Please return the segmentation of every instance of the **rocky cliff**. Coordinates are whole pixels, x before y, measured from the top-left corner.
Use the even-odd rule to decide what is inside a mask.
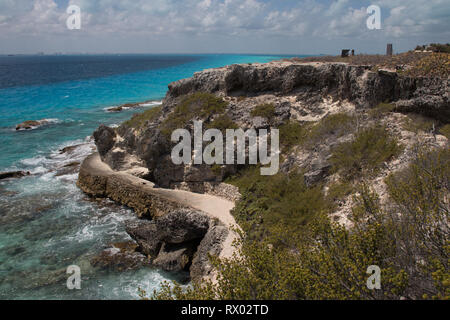
[[[166,192],[158,187],[211,194],[233,201],[239,200],[240,194],[236,187],[223,183],[226,178],[240,171],[243,166],[233,165],[174,165],[170,156],[174,143],[169,140],[173,130],[183,128],[193,132],[193,120],[203,120],[204,128],[231,129],[257,129],[280,128],[281,157],[281,173],[300,172],[308,186],[321,185],[326,190],[342,178],[342,174],[333,169],[333,153],[337,147],[354,140],[357,135],[369,128],[376,128],[369,133],[390,142],[388,136],[396,137],[400,146],[385,157],[377,157],[377,163],[370,178],[373,185],[382,196],[385,188],[383,180],[388,174],[405,166],[411,158],[417,144],[440,148],[448,144],[447,138],[437,133],[439,127],[449,123],[450,117],[448,79],[404,77],[387,70],[372,71],[372,66],[356,66],[340,63],[309,63],[275,62],[266,64],[235,65],[196,73],[193,77],[172,83],[162,105],[137,115],[117,128],[101,126],[95,131],[94,136],[101,160],[116,172],[104,175],[97,169],[93,175],[86,163],[82,166],[78,184],[84,191],[94,196],[105,196],[134,208],[140,217],[149,220],[128,227],[128,232],[138,244],[141,251],[150,257],[154,264],[168,270],[182,270],[189,267],[193,280],[211,274],[212,268],[208,261],[208,254],[220,255],[223,250],[222,245],[228,236],[226,224],[216,224],[211,217],[203,224],[202,212],[182,205],[171,197],[160,196]],[[344,222],[351,208],[351,195],[345,194],[347,198],[341,198],[335,215]],[[421,116],[420,120],[409,117],[409,113]],[[129,181],[130,177],[137,177],[139,184]],[[209,211],[220,210],[220,206],[212,206]]]
[[[275,62],[266,64],[236,65],[196,73],[192,78],[182,80],[169,84],[169,90],[162,106],[143,116],[135,118],[116,129],[101,126],[94,135],[102,159],[113,168],[121,170],[139,166],[149,170],[143,176],[163,187],[176,187],[181,184],[188,185],[194,189],[212,189],[227,176],[237,171],[235,166],[212,167],[203,165],[193,166],[174,166],[170,158],[170,153],[174,144],[169,141],[171,131],[180,128],[192,129],[192,120],[204,120],[207,126],[234,128],[277,128],[290,121],[296,121],[301,123],[318,121],[328,115],[336,113],[370,109],[383,102],[391,102],[399,112],[412,112],[419,113],[447,124],[450,118],[448,79],[403,77],[394,72],[384,71],[372,71],[371,66],[354,66],[341,63],[307,63]],[[199,92],[213,94],[222,98],[226,105],[221,112],[202,110],[202,104],[207,106],[211,104],[210,98],[198,95]],[[273,114],[269,117],[252,113],[257,105],[273,105]],[[190,100],[185,98],[197,93],[198,97]]]

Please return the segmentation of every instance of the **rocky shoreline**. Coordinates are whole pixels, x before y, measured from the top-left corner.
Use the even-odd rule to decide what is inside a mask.
[[[330,172],[330,159],[333,147],[354,137],[354,126],[369,127],[375,120],[367,114],[379,104],[388,103],[392,109],[377,120],[390,132],[399,136],[406,147],[399,161],[392,163],[384,175],[407,164],[415,145],[427,140],[427,145],[445,145],[447,139],[432,132],[413,134],[404,129],[402,125],[407,113],[417,113],[443,125],[450,121],[448,79],[403,77],[389,70],[373,70],[371,66],[355,66],[342,63],[298,63],[282,61],[263,64],[234,65],[196,73],[193,77],[172,83],[162,105],[134,118],[117,128],[101,126],[95,131],[94,136],[99,153],[88,157],[81,167],[77,186],[93,197],[106,197],[132,208],[142,220],[127,227],[127,231],[138,245],[137,250],[146,255],[154,266],[170,271],[190,270],[191,279],[214,278],[214,272],[207,256],[231,257],[234,251],[232,243],[237,236],[229,227],[238,227],[230,212],[240,197],[238,188],[224,183],[225,178],[239,171],[238,165],[211,166],[207,165],[173,165],[170,154],[173,145],[165,131],[182,127],[192,131],[192,120],[202,120],[214,129],[218,126],[260,129],[276,128],[293,124],[306,125],[315,124],[334,115],[344,115],[345,121],[367,121],[350,125],[348,132],[336,134],[339,128],[325,132],[323,140],[312,146],[294,146],[283,158],[280,170],[285,174],[299,170],[304,173],[305,182],[309,187],[319,183],[330,183],[340,178]],[[344,219],[352,201],[346,199],[335,214]],[[210,107],[215,103],[224,108],[218,113],[204,111],[202,104]],[[266,110],[264,114],[254,113],[260,107]],[[381,182],[375,187],[384,188]]]
[[[146,255],[151,264],[166,271],[174,272],[189,271],[191,279],[196,281],[205,278],[213,278],[213,269],[209,260],[209,255],[218,256],[226,256],[230,248],[224,248],[226,240],[228,246],[236,236],[227,228],[236,224],[228,212],[233,208],[233,203],[216,197],[198,194],[194,195],[188,192],[176,190],[166,190],[155,188],[151,182],[139,178],[125,172],[115,172],[102,162],[98,154],[93,154],[84,161],[81,167],[77,184],[84,192],[93,197],[100,198],[106,197],[119,203],[134,209],[138,216],[142,219],[137,223],[128,224],[126,228],[127,232],[137,243],[136,251]],[[209,208],[215,208],[214,200],[230,217],[217,216],[215,212],[209,212]]]

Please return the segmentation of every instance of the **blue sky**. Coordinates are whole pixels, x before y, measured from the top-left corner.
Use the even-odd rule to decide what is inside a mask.
[[[383,53],[387,43],[393,43],[395,51],[406,51],[420,44],[435,42],[450,42],[450,0],[390,0],[368,1],[340,0],[49,0],[0,0],[0,53],[70,52],[109,53],[250,53],[337,54],[343,48],[355,48],[357,53]],[[369,30],[365,24],[368,17],[366,10],[369,5],[377,5],[381,8],[382,28],[378,30]],[[68,30],[66,26],[67,15],[66,10],[71,3],[81,8],[81,30]]]

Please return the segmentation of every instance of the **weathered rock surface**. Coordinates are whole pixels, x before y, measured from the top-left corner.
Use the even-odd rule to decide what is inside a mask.
[[[92,258],[90,262],[92,266],[96,268],[113,270],[118,271],[124,271],[137,269],[142,266],[148,263],[148,262],[143,254],[136,252],[136,245],[132,242],[125,242],[123,243],[115,243],[112,247],[107,249],[103,251],[98,255]]]
[[[221,226],[214,226],[209,229],[207,233],[200,243],[193,259],[192,264],[190,268],[190,276],[193,281],[198,281],[205,277],[209,277],[213,271],[213,268],[210,262],[210,256],[219,256],[222,249],[222,244],[225,240],[229,232],[227,227]]]
[[[126,230],[129,235],[136,241],[139,246],[140,251],[146,255],[151,259],[153,259],[157,256],[160,251],[163,242],[159,233],[155,221],[150,221],[142,220],[140,221],[131,223],[126,226]]]
[[[17,131],[22,130],[29,130],[37,128],[44,125],[48,125],[50,122],[50,121],[45,119],[41,120],[31,120],[25,121],[15,126]]]
[[[115,141],[116,133],[114,129],[101,125],[93,134],[98,150],[99,153],[102,158],[106,155],[107,152],[111,150],[114,145]]]
[[[180,244],[172,244],[164,243],[157,257],[153,262],[154,265],[166,271],[173,272],[182,271],[188,269],[192,260],[192,257],[196,249],[196,245],[195,241],[190,243]]]
[[[156,225],[161,237],[165,243],[178,244],[191,241],[192,240],[203,238],[209,227],[209,219],[205,214],[190,210],[185,209],[183,210],[177,210],[169,213],[156,220]]]
[[[165,188],[178,188],[200,192],[211,192],[214,188],[201,188],[203,183],[216,184],[222,182],[226,176],[234,173],[238,167],[231,165],[213,169],[207,165],[173,165],[170,155],[173,145],[161,132],[160,124],[168,118],[178,104],[186,95],[198,92],[212,93],[225,99],[227,104],[225,115],[242,129],[278,127],[290,120],[305,122],[317,121],[329,114],[364,108],[371,108],[386,100],[395,103],[399,111],[422,113],[446,123],[450,120],[448,80],[425,78],[413,78],[400,76],[396,73],[382,70],[377,72],[371,71],[371,66],[354,66],[341,63],[308,63],[274,62],[265,64],[235,65],[196,73],[192,78],[180,80],[169,85],[169,89],[161,109],[161,115],[146,123],[144,127],[138,130],[122,126],[115,130],[102,125],[96,132],[96,142],[103,160],[115,169],[122,170],[127,164],[126,158],[133,157],[143,163],[148,170],[148,179]],[[306,178],[313,184],[327,174],[328,166],[325,160],[313,165],[317,168],[312,170]],[[272,103],[275,109],[271,120],[258,116],[252,116],[251,112],[257,105]],[[188,130],[192,130],[192,120],[185,125]]]
[[[0,172],[0,180],[12,178],[20,178],[25,176],[29,176],[30,174],[30,172],[20,171],[15,171],[11,172]]]
[[[195,253],[200,242],[204,240],[205,236],[209,231],[210,219],[205,214],[191,210],[184,209],[170,212],[164,216],[159,218],[154,221],[146,221],[144,220],[128,224],[126,230],[131,237],[136,241],[139,246],[139,251],[147,255],[154,265],[168,271],[180,271],[185,270],[190,267]],[[203,266],[210,262],[204,259],[195,264]],[[215,253],[220,254],[220,250]]]

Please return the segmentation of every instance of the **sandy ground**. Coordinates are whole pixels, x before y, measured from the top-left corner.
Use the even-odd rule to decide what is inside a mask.
[[[239,228],[231,212],[235,205],[234,203],[228,200],[215,196],[203,194],[199,194],[186,191],[166,189],[154,188],[154,184],[146,180],[141,179],[126,172],[114,171],[106,164],[102,162],[98,154],[94,154],[86,159],[83,166],[99,175],[105,176],[112,175],[118,175],[127,180],[132,184],[147,192],[158,195],[169,200],[175,201],[184,205],[203,212],[212,218],[216,218],[229,228],[230,232],[222,245],[223,247],[220,256],[222,258],[230,258],[236,249],[232,244],[238,236],[232,229]]]

